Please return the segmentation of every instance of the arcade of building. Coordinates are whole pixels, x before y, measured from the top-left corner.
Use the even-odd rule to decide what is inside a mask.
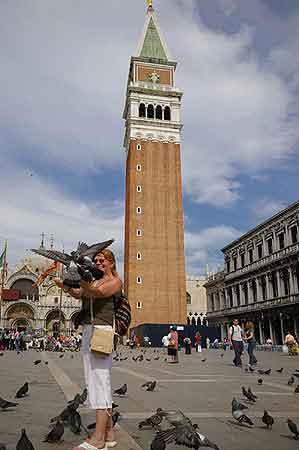
[[[248,319],[254,322],[257,341],[263,344],[269,337],[275,344],[281,344],[287,331],[291,332],[298,336],[299,330],[299,202],[296,202],[248,232],[240,238],[223,248],[225,266],[224,270],[209,277],[205,286],[207,290],[208,314],[209,325],[219,326],[221,330],[221,339],[227,336],[228,327],[231,323],[232,318],[236,317],[243,322]]]

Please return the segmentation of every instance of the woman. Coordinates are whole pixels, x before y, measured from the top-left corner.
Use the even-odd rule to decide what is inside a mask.
[[[244,340],[248,343],[248,349],[247,349],[249,357],[249,364],[250,366],[254,366],[257,364],[257,360],[253,352],[254,352],[256,346],[256,342],[254,332],[254,325],[251,321],[247,321],[244,326],[245,332]]]
[[[103,273],[103,277],[90,283],[83,281],[80,282],[81,289],[65,288],[61,280],[55,280],[56,284],[69,294],[75,298],[82,298],[84,312],[82,316],[83,332],[81,348],[83,357],[84,370],[86,385],[88,389],[89,408],[96,410],[96,429],[94,434],[88,439],[73,450],[78,450],[82,449],[91,450],[105,449],[118,445],[115,440],[111,417],[112,413],[111,373],[112,359],[112,355],[106,356],[101,356],[94,352],[90,352],[90,343],[92,335],[92,329],[90,309],[91,297],[93,300],[93,314],[97,325],[109,325],[113,326],[114,302],[114,296],[120,294],[122,287],[122,283],[116,271],[116,264],[114,255],[110,250],[106,249],[95,256],[94,261],[97,266]]]
[[[293,347],[295,346],[296,342],[295,338],[291,333],[289,330],[286,335],[284,340],[284,344],[287,345],[288,349],[288,351],[289,355],[293,355]]]
[[[178,334],[175,326],[171,326],[173,327],[170,327],[170,332],[168,335],[168,341],[169,339],[168,346],[168,355],[171,356],[171,360],[168,362],[173,363],[178,363]]]

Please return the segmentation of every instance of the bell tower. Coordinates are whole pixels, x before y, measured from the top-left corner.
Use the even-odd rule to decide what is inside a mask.
[[[174,77],[177,64],[170,56],[158,24],[151,1],[147,0],[148,6],[147,15],[143,33],[136,55],[131,58],[127,87],[125,108],[123,117],[125,121],[126,181],[125,230],[125,262],[124,273],[126,294],[129,298],[132,310],[132,326],[147,323],[185,323],[187,315],[186,306],[186,284],[184,250],[184,235],[180,146],[182,125],[180,117],[181,101],[183,92],[175,86]]]

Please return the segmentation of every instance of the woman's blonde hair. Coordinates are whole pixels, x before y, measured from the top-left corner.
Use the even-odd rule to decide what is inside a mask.
[[[246,321],[244,328],[246,329],[250,329],[254,328],[254,325],[252,321]]]
[[[113,275],[113,276],[118,277],[118,274],[116,268],[116,260],[114,254],[111,250],[107,249],[104,249],[97,254],[101,255],[100,254],[104,256],[109,262],[113,264],[112,268],[111,266],[111,271]]]

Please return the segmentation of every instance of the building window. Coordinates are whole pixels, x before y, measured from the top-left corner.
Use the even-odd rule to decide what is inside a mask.
[[[240,294],[240,287],[238,284],[236,287],[236,292],[237,306],[240,306],[241,302],[240,299],[241,301]]]
[[[234,271],[238,270],[237,269],[237,257],[234,257],[233,259]]]
[[[136,260],[141,260],[142,258],[142,256],[140,252],[137,252],[136,258],[138,259]]]
[[[279,245],[279,249],[283,249],[285,245],[284,244],[284,233],[280,233],[278,236]]]
[[[244,304],[247,305],[248,305],[248,287],[247,283],[248,282],[244,283],[242,287],[244,295]]]
[[[263,300],[266,300],[267,298],[266,280],[266,279],[265,275],[262,275],[260,280],[261,280],[262,297]]]
[[[292,244],[297,243],[298,239],[298,230],[296,225],[294,226],[292,226],[290,230],[291,232],[291,238]]]
[[[138,186],[137,184],[136,191],[140,193],[141,191],[142,193],[142,188],[139,184]]]
[[[136,236],[140,237],[141,235],[142,237],[142,230],[140,229],[136,229]]]
[[[253,249],[249,249],[248,254],[249,258],[249,262],[250,264],[253,263]]]
[[[245,253],[241,254],[241,267],[244,267],[245,265],[245,254],[243,254]]]
[[[259,244],[257,247],[258,257],[259,259],[263,257],[263,253],[262,244]]]
[[[137,207],[136,209],[136,213],[139,214],[143,213],[142,212],[142,208],[141,207]]]
[[[142,277],[138,276],[137,275],[136,280],[137,284],[142,284]]]
[[[268,253],[270,256],[273,252],[273,243],[272,239],[273,238],[267,240],[268,251]]]
[[[170,121],[171,119],[171,111],[169,106],[166,106],[164,110],[164,120]]]
[[[227,261],[226,262],[226,270],[228,274],[230,271],[230,260],[229,260]]]
[[[154,118],[154,106],[151,104],[149,104],[147,108],[147,118]]]
[[[136,170],[140,172],[141,170],[142,169],[140,164],[139,163],[136,167]]]
[[[136,148],[138,151],[142,150],[142,148],[140,144],[137,144]]]
[[[256,302],[257,300],[257,289],[256,280],[252,280],[252,287],[253,301]]]
[[[191,305],[192,303],[191,299],[191,295],[187,292],[186,293],[186,301],[187,305]]]
[[[54,303],[57,304],[58,304],[59,298],[57,297],[54,298]]]
[[[141,103],[139,106],[139,117],[146,117],[146,109],[145,104]]]
[[[161,120],[162,120],[162,107],[159,105],[157,105],[156,110],[156,119]]]
[[[137,309],[141,309],[142,307],[142,303],[139,301],[137,301],[137,306],[136,304]]]

